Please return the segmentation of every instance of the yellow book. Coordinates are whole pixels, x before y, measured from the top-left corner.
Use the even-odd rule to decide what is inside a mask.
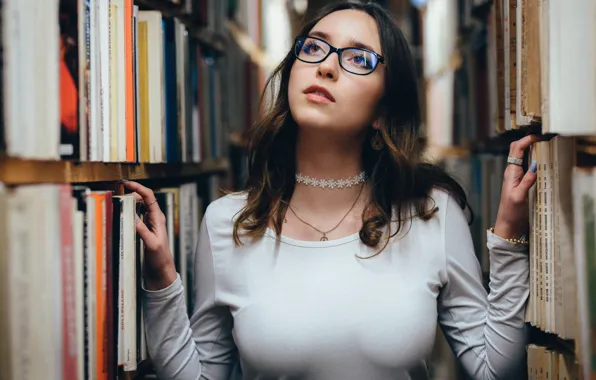
[[[148,26],[146,21],[138,21],[138,53],[139,75],[139,105],[140,143],[140,162],[150,162],[149,117],[149,93],[148,88],[149,84],[148,79]]]

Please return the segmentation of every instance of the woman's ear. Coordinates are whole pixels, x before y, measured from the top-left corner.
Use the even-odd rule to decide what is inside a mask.
[[[380,126],[380,122],[379,119],[375,119],[377,120],[373,121],[372,126],[373,129],[378,130]]]

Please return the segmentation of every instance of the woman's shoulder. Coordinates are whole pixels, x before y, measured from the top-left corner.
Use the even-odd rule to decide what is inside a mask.
[[[453,215],[454,213],[459,214],[465,214],[465,205],[460,202],[464,201],[466,200],[459,199],[459,196],[446,189],[441,187],[435,186],[427,194],[425,210],[429,211],[434,210],[433,217],[427,219],[421,218],[420,223],[427,225],[427,222],[433,220],[443,227]]]
[[[446,208],[449,203],[454,201],[453,195],[447,190],[443,188],[439,187],[433,187],[429,194],[430,199],[434,202],[436,207],[438,207],[439,212],[446,209]]]
[[[432,206],[437,208],[437,215],[440,221],[440,223],[444,228],[447,223],[453,222],[454,218],[458,219],[463,218],[467,220],[470,216],[468,212],[472,210],[465,210],[468,208],[467,199],[461,198],[459,195],[440,187],[434,187],[429,194],[434,203]]]
[[[236,192],[227,194],[213,201],[207,206],[204,217],[206,224],[210,230],[225,231],[232,232],[234,219],[246,204],[247,198],[247,194],[244,192]]]
[[[463,212],[468,203],[466,192],[461,183],[449,173],[439,166],[429,163],[423,163],[415,167],[416,186],[415,187],[417,194],[424,194],[427,201],[431,203],[424,206],[437,210],[440,217],[445,217],[447,208],[451,209],[456,208]]]

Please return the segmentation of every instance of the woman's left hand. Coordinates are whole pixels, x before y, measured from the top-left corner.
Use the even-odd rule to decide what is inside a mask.
[[[494,228],[494,234],[505,239],[519,239],[528,231],[529,217],[529,191],[536,181],[537,177],[537,163],[533,161],[528,171],[524,173],[522,166],[509,163],[505,171],[500,202],[496,222]],[[523,159],[525,151],[535,142],[545,140],[538,135],[529,135],[511,143],[510,148],[509,156],[521,159]]]

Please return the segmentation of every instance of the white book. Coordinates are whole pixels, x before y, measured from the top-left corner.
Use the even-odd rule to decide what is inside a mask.
[[[19,314],[18,318],[27,319],[29,324],[27,338],[33,365],[31,369],[31,379],[40,378],[62,379],[62,302],[61,269],[60,233],[59,214],[59,196],[58,187],[54,185],[29,185],[18,187],[14,193],[26,200],[26,206],[19,217],[24,216],[17,223],[23,225],[14,227],[27,229],[28,237],[31,241],[30,250],[23,254],[28,256],[16,271],[31,271],[26,275],[30,294],[26,311]],[[26,264],[31,268],[23,268]]]
[[[89,142],[90,146],[89,153],[89,161],[103,161],[103,135],[101,91],[100,64],[101,66],[100,56],[99,33],[99,9],[98,0],[88,0],[88,16],[89,30],[86,30],[89,46],[89,73],[90,79],[89,106],[89,118],[90,122],[89,131]]]
[[[136,316],[137,308],[137,293],[136,289],[137,285],[136,252],[136,227],[135,223],[136,207],[136,201],[133,195],[114,196],[122,201],[120,253],[119,304],[119,321],[123,321],[120,326],[119,339],[119,357],[118,362],[123,365],[125,371],[134,371],[137,367],[137,320]]]
[[[549,73],[548,83],[549,87],[549,131],[563,135],[591,135],[596,133],[596,71],[594,67],[596,63],[596,2],[592,0],[575,0],[572,5],[568,2],[562,1],[549,1],[548,35]]]
[[[109,160],[113,162],[119,161],[119,118],[119,114],[120,102],[124,102],[124,98],[120,98],[118,79],[120,75],[118,61],[120,53],[118,50],[118,37],[117,8],[117,0],[109,0],[109,74],[110,80],[109,97],[110,101],[109,105],[110,111],[110,146],[109,150],[110,154]]]
[[[8,285],[6,296],[7,300],[8,330],[7,341],[9,348],[7,353],[8,367],[12,369],[12,378],[8,371],[8,380],[25,379],[31,379],[35,378],[34,365],[34,334],[32,334],[30,316],[34,299],[35,285],[34,268],[34,258],[32,254],[34,246],[35,223],[27,219],[33,214],[29,198],[17,191],[6,194],[6,235],[12,237],[6,240],[6,256],[2,259],[7,260],[6,278],[5,280]]]
[[[429,0],[424,14],[423,27],[424,41],[423,45],[424,67],[424,77],[428,81],[427,106],[427,116],[426,135],[430,149],[452,146],[453,140],[453,100],[454,68],[450,66],[456,52],[457,36],[457,1]]]
[[[587,279],[589,268],[587,268],[586,255],[585,248],[586,234],[594,234],[595,232],[585,231],[586,222],[594,219],[596,207],[595,181],[594,170],[575,167],[573,171],[573,201],[575,265],[578,269],[576,273],[577,297],[578,302],[577,313],[578,317],[576,323],[578,334],[576,344],[576,351],[579,352],[578,361],[581,365],[583,374],[591,374],[591,360],[592,354],[591,349],[592,343],[590,329],[589,291]],[[585,379],[590,378],[587,375]]]
[[[141,162],[140,141],[141,137],[140,120],[140,95],[139,80],[139,55],[138,32],[138,18],[139,8],[136,4],[133,8],[133,45],[134,57],[133,61],[135,77],[134,87],[135,101],[134,103],[135,121],[136,140],[137,139],[135,150],[136,149],[137,154],[137,161]]]
[[[550,0],[540,0],[538,8],[540,13],[539,18],[539,23],[540,63],[540,75],[541,81],[540,85],[541,97],[541,109],[542,133],[550,133],[549,100],[549,69],[550,65],[549,42],[549,11],[550,7],[549,4]]]
[[[53,184],[36,185],[45,197],[44,206],[46,217],[44,228],[46,234],[44,247],[46,251],[45,282],[44,300],[48,308],[48,314],[51,328],[47,348],[50,354],[48,358],[52,363],[47,367],[42,376],[51,378],[48,374],[55,374],[56,379],[63,379],[63,361],[65,341],[63,320],[66,316],[63,310],[63,306],[65,301],[62,289],[64,275],[62,265],[62,251],[61,230],[60,187]]]
[[[110,79],[110,60],[109,9],[110,1],[98,1],[98,15],[97,34],[99,39],[100,79],[101,109],[102,115],[101,122],[103,149],[101,160],[105,162],[110,161],[111,116],[110,97],[111,88]]]
[[[520,126],[525,125],[530,125],[532,120],[532,116],[526,116],[522,115],[522,94],[524,90],[522,87],[522,81],[523,71],[526,67],[523,57],[522,49],[525,43],[523,34],[528,32],[523,30],[524,24],[522,21],[525,9],[527,0],[510,0],[513,1],[517,1],[516,12],[516,68],[515,66],[516,74],[516,86],[517,90],[516,103],[516,125]]]
[[[40,97],[38,107],[45,110],[44,114],[39,116],[35,128],[40,147],[44,147],[45,152],[44,156],[58,159],[59,157],[61,127],[60,114],[60,72],[59,68],[60,56],[60,30],[58,21],[59,13],[59,0],[45,0],[43,3],[46,8],[44,13],[40,15],[42,20],[39,25],[44,25],[39,34],[44,36],[45,41],[39,41],[39,35],[36,35],[34,46],[36,50],[41,46],[47,46],[47,51],[45,57],[40,62],[45,71],[41,71],[43,80],[47,81],[47,92],[41,94],[37,88],[33,89]],[[33,1],[35,8],[40,8],[37,1]]]
[[[502,0],[503,22],[503,40],[504,44],[503,48],[504,54],[504,93],[505,97],[504,102],[505,113],[504,111],[505,127],[506,130],[511,130],[513,126],[511,122],[511,97],[512,93],[511,82],[511,70],[515,70],[515,67],[512,68],[510,64],[511,60],[511,54],[510,37],[511,33],[510,26],[511,28],[510,16],[510,2],[515,0]]]
[[[38,159],[58,159],[60,138],[59,93],[59,47],[58,0],[50,0],[39,3],[32,0],[7,0],[2,3],[3,91],[11,96],[5,96],[4,112],[6,151],[9,156]]]
[[[124,225],[123,200],[121,196],[113,196],[114,201],[119,202],[120,212],[119,214],[114,214],[114,218],[119,217],[119,230],[117,238],[119,242],[118,247],[118,258],[119,262],[118,267],[118,296],[117,305],[118,309],[117,330],[117,360],[118,366],[124,365],[125,357],[124,322],[122,316],[124,312],[123,304],[124,300],[123,282],[124,270],[122,263],[124,260],[124,250],[125,246],[123,245]]]
[[[12,351],[10,344],[11,329],[9,316],[11,305],[9,304],[10,300],[9,296],[11,289],[9,269],[10,259],[8,255],[9,240],[8,223],[7,195],[5,189],[4,184],[0,182],[0,306],[0,336],[5,338],[0,340],[0,373],[4,374],[7,380],[13,380],[11,361]]]
[[[12,95],[4,97],[4,132],[7,154],[13,156],[25,155],[29,132],[24,128],[23,121],[24,114],[20,111],[22,105],[26,103],[22,79],[25,66],[19,62],[24,58],[24,51],[23,35],[20,30],[24,28],[23,13],[24,2],[15,0],[4,0],[2,6],[2,37],[3,59],[3,93]]]

